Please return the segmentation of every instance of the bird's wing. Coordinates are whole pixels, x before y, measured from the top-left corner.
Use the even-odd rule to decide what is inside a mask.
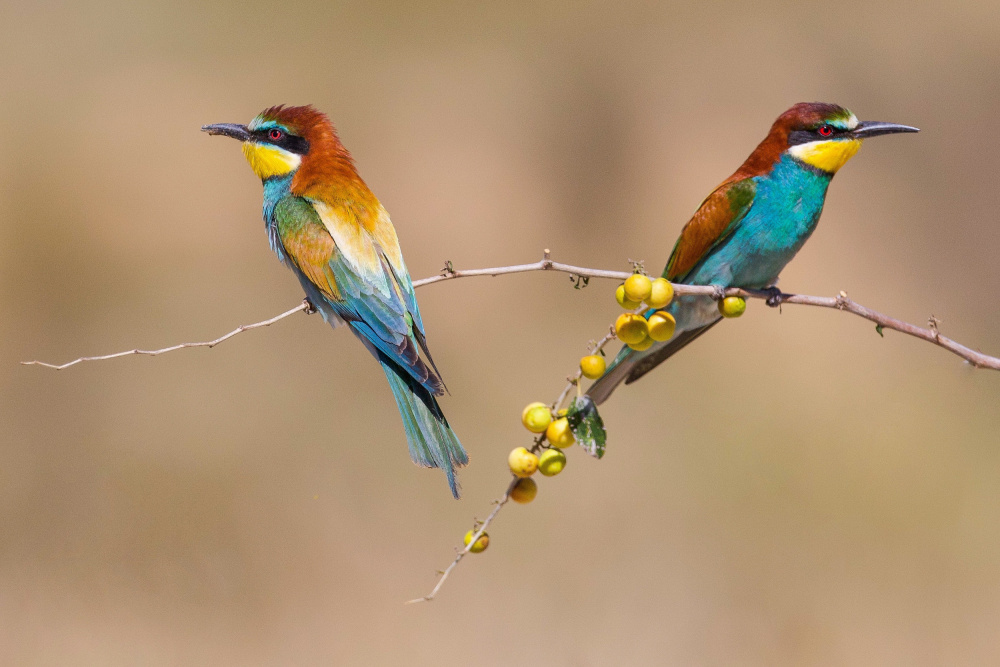
[[[757,182],[750,178],[740,180],[725,182],[706,198],[689,222],[684,227],[664,271],[663,276],[668,280],[675,282],[684,282],[684,278],[716,247],[724,241],[746,214],[754,199]]]
[[[423,334],[419,327],[412,285],[406,272],[394,231],[375,225],[374,232],[364,228],[352,206],[345,204],[331,204],[289,195],[279,202],[274,213],[279,238],[290,261],[312,285],[316,287],[336,313],[370,344],[385,354],[416,380],[435,393],[442,393],[443,385],[437,374],[430,369],[420,357],[418,346],[423,348]]]

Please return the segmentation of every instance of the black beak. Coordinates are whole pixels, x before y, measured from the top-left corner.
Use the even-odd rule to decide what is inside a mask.
[[[862,121],[858,125],[852,132],[853,136],[859,139],[863,139],[876,136],[897,133],[910,133],[919,132],[918,128],[899,124],[876,121]]]
[[[243,141],[247,141],[251,139],[251,135],[247,127],[243,125],[223,123],[219,124],[207,125],[202,127],[202,131],[206,132],[211,135],[222,135]]]

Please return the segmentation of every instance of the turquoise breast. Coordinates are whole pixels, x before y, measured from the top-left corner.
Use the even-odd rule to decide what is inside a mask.
[[[758,288],[764,288],[774,284],[785,265],[792,259],[812,233],[818,222],[832,175],[812,168],[785,154],[775,165],[770,173],[756,177],[756,193],[750,209],[725,242],[708,255],[688,277],[687,283]]]

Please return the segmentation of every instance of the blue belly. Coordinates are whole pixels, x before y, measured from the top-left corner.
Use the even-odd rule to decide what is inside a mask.
[[[764,288],[774,284],[783,268],[795,255],[813,232],[821,214],[826,192],[832,176],[809,168],[786,155],[782,157],[769,174],[756,177],[756,193],[750,210],[727,239],[704,259],[684,281],[690,284],[733,286],[751,288]]]

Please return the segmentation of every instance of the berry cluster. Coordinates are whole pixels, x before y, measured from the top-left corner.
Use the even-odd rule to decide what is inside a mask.
[[[598,458],[604,454],[604,429],[593,403],[579,392],[579,377],[597,380],[604,375],[607,368],[602,349],[606,341],[615,336],[633,350],[642,351],[650,348],[654,343],[668,341],[673,337],[676,327],[675,317],[665,309],[673,302],[674,290],[670,282],[663,278],[652,279],[637,271],[616,289],[616,300],[627,312],[620,315],[615,322],[613,334],[593,347],[592,353],[580,359],[580,374],[570,381],[578,388],[578,397],[571,402],[569,409],[558,409],[563,397],[552,406],[539,402],[530,403],[522,410],[521,421],[526,429],[537,436],[532,448],[516,447],[508,455],[508,466],[515,479],[509,489],[509,499],[521,504],[530,503],[537,495],[538,487],[533,477],[536,472],[548,477],[562,473],[568,459],[563,450],[574,444],[579,438],[587,450]],[[717,302],[720,314],[728,318],[740,317],[746,309],[746,302],[742,297],[730,296]],[[468,547],[477,533],[481,534],[468,550],[478,554],[489,546],[489,534],[479,531],[478,526],[465,535],[464,544]]]

